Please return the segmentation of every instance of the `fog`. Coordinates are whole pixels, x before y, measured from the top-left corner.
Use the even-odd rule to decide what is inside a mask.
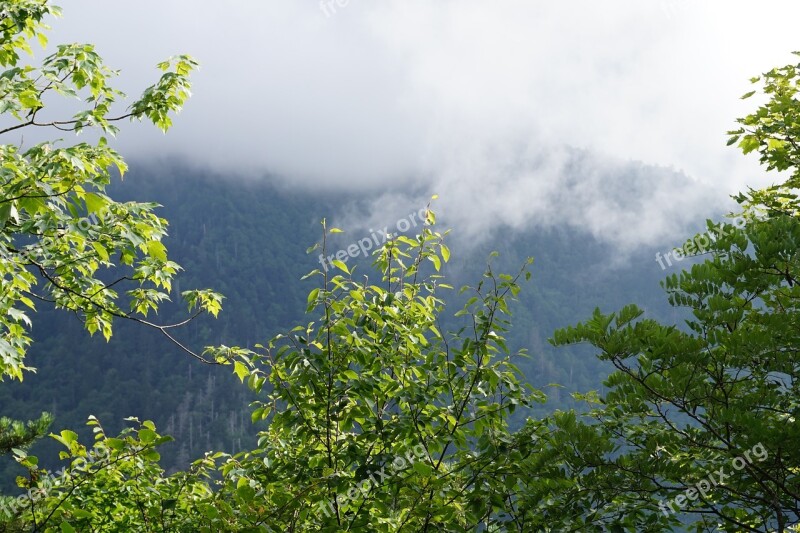
[[[53,21],[52,40],[94,42],[111,66],[122,69],[120,84],[132,96],[156,79],[155,63],[175,53],[190,53],[203,65],[194,78],[194,95],[166,137],[152,127],[125,127],[115,144],[134,164],[178,156],[190,164],[241,179],[271,179],[290,187],[346,191],[374,198],[363,224],[376,223],[389,212],[404,214],[434,193],[440,194],[439,207],[456,233],[478,238],[499,229],[562,224],[583,228],[623,248],[666,241],[731,205],[727,195],[767,182],[756,162],[725,146],[725,132],[755,104],[738,98],[750,89],[749,77],[791,61],[800,6],[794,2],[753,3],[691,0],[594,2],[586,1],[545,2],[525,0],[418,0],[291,2],[128,1],[64,0],[62,19]],[[652,170],[662,178],[643,188],[628,171],[631,160],[674,170]],[[584,155],[577,166],[573,161],[576,151]],[[619,194],[633,196],[620,205]]]

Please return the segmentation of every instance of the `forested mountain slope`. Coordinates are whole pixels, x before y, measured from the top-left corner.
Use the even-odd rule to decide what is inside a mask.
[[[349,198],[282,190],[265,182],[251,183],[189,171],[179,165],[151,166],[133,164],[134,170],[111,191],[120,200],[154,201],[164,206],[158,213],[171,223],[166,242],[171,258],[187,269],[178,279],[176,291],[209,286],[227,296],[218,320],[202,318],[181,329],[176,337],[197,351],[208,345],[254,346],[281,330],[312,319],[304,317],[307,294],[314,282],[299,279],[320,264],[305,250],[321,237],[320,219],[334,220]],[[151,419],[177,442],[164,447],[165,466],[181,466],[210,449],[235,451],[251,445],[255,431],[250,421],[249,393],[225,367],[206,367],[179,350],[156,331],[134,324],[119,323],[109,344],[99,336],[89,337],[76,318],[41,306],[37,319],[29,361],[39,372],[0,388],[0,405],[22,418],[33,417],[45,409],[57,415],[53,430],[83,428],[87,416],[96,415],[112,434],[122,427],[127,416]],[[531,278],[515,307],[514,326],[509,336],[511,348],[527,348],[531,356],[519,364],[530,381],[550,394],[550,402],[540,408],[544,412],[567,404],[569,391],[597,388],[607,371],[586,348],[552,348],[547,341],[553,330],[587,318],[599,301],[606,312],[636,300],[657,317],[672,316],[658,283],[665,273],[653,259],[655,250],[639,250],[621,263],[614,250],[583,233],[557,228],[512,232],[470,246],[458,239],[458,228],[452,228],[453,261],[443,270],[455,287],[478,281],[491,251],[499,252],[492,265],[495,272],[515,272],[529,255],[535,257]],[[37,443],[34,452],[42,458],[54,457],[57,447],[46,439]],[[163,306],[158,318],[165,323],[181,315],[177,306]],[[16,468],[7,457],[4,468]],[[564,385],[563,389],[546,387],[554,383]],[[448,228],[446,215],[438,224]],[[343,236],[345,244],[357,238]]]

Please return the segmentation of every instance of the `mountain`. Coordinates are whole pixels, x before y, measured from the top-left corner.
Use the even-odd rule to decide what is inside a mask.
[[[224,309],[217,320],[199,319],[180,329],[178,339],[197,351],[209,345],[253,346],[290,327],[314,319],[304,316],[307,294],[314,286],[312,281],[299,281],[304,274],[321,266],[317,254],[307,255],[306,249],[322,238],[321,218],[335,219],[363,199],[351,196],[292,191],[274,185],[270,180],[244,182],[228,177],[197,172],[177,164],[137,167],[110,191],[119,200],[154,201],[164,206],[157,213],[170,221],[170,235],[165,241],[171,257],[185,268],[174,288],[174,294],[190,288],[211,288],[225,294]],[[248,404],[253,398],[227,367],[205,366],[178,349],[157,332],[136,324],[118,322],[110,343],[87,334],[76,317],[44,307],[34,316],[34,340],[27,361],[39,370],[20,383],[4,383],[0,390],[0,413],[32,418],[45,409],[56,415],[53,431],[69,428],[78,431],[86,441],[92,437],[84,423],[89,415],[96,415],[107,430],[115,434],[130,416],[153,420],[162,431],[176,438],[161,453],[168,468],[176,468],[212,449],[230,452],[253,448],[256,429],[250,422]],[[454,227],[453,259],[443,270],[454,287],[478,282],[492,250],[500,253],[492,262],[494,272],[517,272],[527,256],[533,256],[532,276],[514,307],[514,326],[508,337],[511,349],[526,348],[531,356],[518,364],[532,384],[549,392],[549,403],[536,409],[538,414],[571,404],[568,393],[598,388],[609,370],[584,347],[554,350],[547,341],[554,329],[588,318],[596,305],[609,312],[634,301],[656,317],[677,320],[680,314],[668,307],[658,283],[665,273],[654,260],[655,249],[642,249],[629,253],[623,262],[615,250],[586,232],[567,228],[513,230],[472,245],[457,237],[458,227]],[[45,465],[52,466],[59,446],[45,438],[33,448]],[[179,304],[164,305],[158,318],[163,324],[180,320],[186,312]],[[345,233],[331,243],[331,250],[345,249],[365,236]],[[5,481],[22,472],[5,457]],[[459,296],[455,290],[447,299],[452,315],[458,308]],[[361,274],[368,272],[369,262],[359,258]],[[447,228],[446,218],[436,226]],[[564,388],[548,387],[555,382]]]

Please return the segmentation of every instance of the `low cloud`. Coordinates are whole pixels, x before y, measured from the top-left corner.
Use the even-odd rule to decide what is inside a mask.
[[[611,4],[586,0],[562,2],[451,0],[388,0],[381,3],[351,0],[327,15],[318,2],[219,2],[193,1],[114,3],[84,0],[64,5],[64,21],[56,21],[54,39],[94,41],[112,66],[122,68],[126,91],[135,93],[154,78],[153,64],[173,53],[192,53],[204,66],[195,79],[195,95],[166,139],[150,128],[137,127],[122,134],[118,147],[134,160],[178,155],[195,165],[254,179],[270,174],[286,186],[367,193],[376,199],[371,211],[381,213],[387,203],[397,204],[398,216],[434,191],[441,196],[440,208],[459,233],[485,237],[501,227],[522,228],[531,225],[573,225],[625,247],[672,238],[688,225],[724,207],[728,194],[765,181],[753,158],[746,159],[725,145],[724,132],[753,105],[737,98],[749,89],[748,77],[790,60],[799,5],[787,0],[764,7],[741,1],[628,0]],[[637,175],[632,160],[651,165]]]

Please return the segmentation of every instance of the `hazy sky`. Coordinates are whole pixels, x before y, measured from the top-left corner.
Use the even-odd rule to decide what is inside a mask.
[[[117,2],[95,0],[60,0],[65,17],[54,22],[53,41],[93,41],[110,65],[123,70],[121,84],[132,95],[155,79],[154,64],[174,53],[191,53],[201,62],[193,97],[166,138],[153,128],[124,129],[117,146],[133,160],[181,154],[196,164],[255,178],[269,172],[292,184],[344,187],[376,195],[375,216],[391,204],[402,210],[422,200],[411,192],[437,193],[452,225],[470,235],[492,227],[520,227],[532,223],[565,223],[592,227],[596,235],[628,245],[671,238],[681,226],[707,217],[712,201],[724,202],[727,194],[764,182],[757,165],[726,146],[724,132],[755,103],[737,99],[749,89],[749,77],[792,60],[791,51],[800,47],[797,30],[800,6],[796,0],[762,2],[682,0],[578,1],[490,0],[339,0],[318,2],[307,0],[230,1],[176,0]],[[604,179],[628,159],[676,168],[693,178],[691,184],[668,180],[628,209],[609,203]],[[566,196],[566,145],[598,153],[598,165]]]

